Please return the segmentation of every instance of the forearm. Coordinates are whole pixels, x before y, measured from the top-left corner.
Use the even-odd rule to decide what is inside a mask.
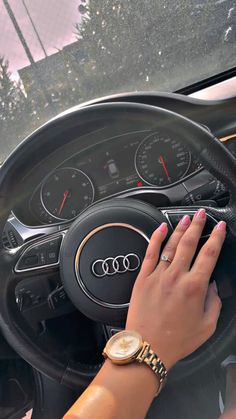
[[[236,409],[232,409],[226,412],[221,416],[220,417],[219,419],[235,419],[236,415]]]
[[[113,364],[107,360],[94,380],[82,395],[67,413],[64,417],[64,419],[95,419],[130,419],[131,417],[137,419],[143,419],[145,416],[158,388],[158,379],[148,366],[135,363],[121,367]]]

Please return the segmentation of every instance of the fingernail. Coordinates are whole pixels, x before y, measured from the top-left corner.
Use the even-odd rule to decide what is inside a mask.
[[[158,230],[162,232],[163,233],[165,233],[167,230],[167,223],[163,222],[158,228]]]
[[[221,221],[216,225],[216,229],[221,231],[225,231],[226,229],[226,222],[225,221]]]
[[[216,282],[217,281],[213,281],[212,283],[215,291],[216,291],[217,295],[218,293],[218,288]]]
[[[185,215],[185,217],[184,215],[180,221],[180,223],[181,225],[186,227],[190,225],[191,221],[189,215]]]
[[[205,219],[206,215],[205,209],[202,208],[200,209],[196,212],[194,217],[197,218]]]

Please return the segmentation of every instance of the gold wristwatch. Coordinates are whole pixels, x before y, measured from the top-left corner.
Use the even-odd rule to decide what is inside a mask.
[[[155,396],[159,394],[164,385],[167,378],[167,371],[163,363],[157,355],[153,351],[148,343],[142,340],[141,336],[135,331],[124,330],[113,335],[108,341],[103,351],[104,358],[108,358],[115,364],[120,365],[124,365],[136,361],[140,363],[144,363],[150,367],[157,377],[159,382],[159,387],[157,392]]]

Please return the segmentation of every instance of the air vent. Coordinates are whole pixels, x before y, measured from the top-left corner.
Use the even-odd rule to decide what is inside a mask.
[[[20,244],[20,236],[18,239],[18,234],[13,228],[9,228],[9,226],[6,226],[3,232],[2,239],[3,246],[8,249],[10,249],[18,247]]]
[[[3,247],[6,248],[12,248],[12,247],[9,240],[8,239],[7,235],[4,231],[3,233],[2,238]]]

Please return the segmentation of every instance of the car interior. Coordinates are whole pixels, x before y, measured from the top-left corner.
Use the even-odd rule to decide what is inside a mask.
[[[218,68],[214,65],[192,77],[192,66],[187,77],[177,65],[178,83],[170,87],[154,80],[149,86],[139,80],[135,86],[131,84],[132,75],[128,74],[115,88],[103,89],[104,81],[110,77],[110,85],[114,85],[117,74],[109,77],[109,70],[100,78],[95,75],[96,59],[87,54],[89,38],[78,58],[78,74],[85,72],[83,92],[91,92],[78,98],[71,87],[73,102],[67,102],[66,89],[56,87],[54,93],[44,84],[43,77],[56,78],[58,53],[66,63],[68,51],[60,50],[17,70],[19,77],[17,85],[25,99],[24,106],[17,100],[17,110],[9,105],[7,111],[9,118],[4,116],[6,106],[2,78],[0,82],[2,164],[0,170],[0,283],[0,419],[20,419],[26,417],[34,419],[59,419],[85,389],[99,370],[103,362],[102,351],[108,339],[124,328],[132,289],[152,233],[164,220],[168,225],[170,235],[184,213],[192,216],[198,208],[206,208],[207,220],[200,245],[204,243],[218,220],[227,220],[227,237],[212,279],[216,281],[223,306],[216,332],[211,339],[191,355],[177,364],[170,372],[167,384],[148,412],[147,419],[217,419],[222,412],[225,388],[225,374],[220,364],[230,355],[236,355],[236,285],[235,280],[236,212],[236,73],[233,63]],[[211,45],[206,54],[217,61],[220,56],[217,45],[222,44],[234,59],[234,3],[215,1],[213,11],[216,17],[225,12],[228,23],[210,34],[217,38],[213,48],[208,30],[201,35]],[[101,12],[110,25],[109,17],[122,1],[101,1],[101,8],[92,1],[76,2],[76,11],[82,16],[79,25],[89,31],[94,16]],[[0,15],[7,16],[19,36],[18,42],[24,46],[24,23],[19,19],[20,13],[32,12],[31,25],[40,26],[32,1],[23,2],[27,9],[17,10],[17,2],[3,0]],[[180,32],[170,42],[175,51],[194,39],[187,38]],[[198,7],[192,5],[194,20],[207,15],[204,3],[198,0]],[[43,117],[34,119],[34,102],[41,89],[39,105],[43,111]],[[13,110],[17,116],[19,129],[13,136]],[[201,60],[202,39],[199,35],[196,53]],[[45,92],[52,96],[46,107],[42,104]],[[181,1],[177,1],[175,12],[182,16]],[[172,54],[166,49],[167,58],[177,61],[176,52]],[[0,43],[0,77],[4,68]],[[146,12],[137,4],[143,22]],[[33,83],[33,69],[39,80],[39,84]],[[173,68],[168,68],[166,77],[173,75]],[[167,0],[166,7],[171,9],[171,3]],[[55,2],[51,0],[50,5],[56,7]],[[100,84],[96,91],[93,84]],[[71,75],[64,73],[68,81]],[[5,44],[9,35],[6,31]]]

